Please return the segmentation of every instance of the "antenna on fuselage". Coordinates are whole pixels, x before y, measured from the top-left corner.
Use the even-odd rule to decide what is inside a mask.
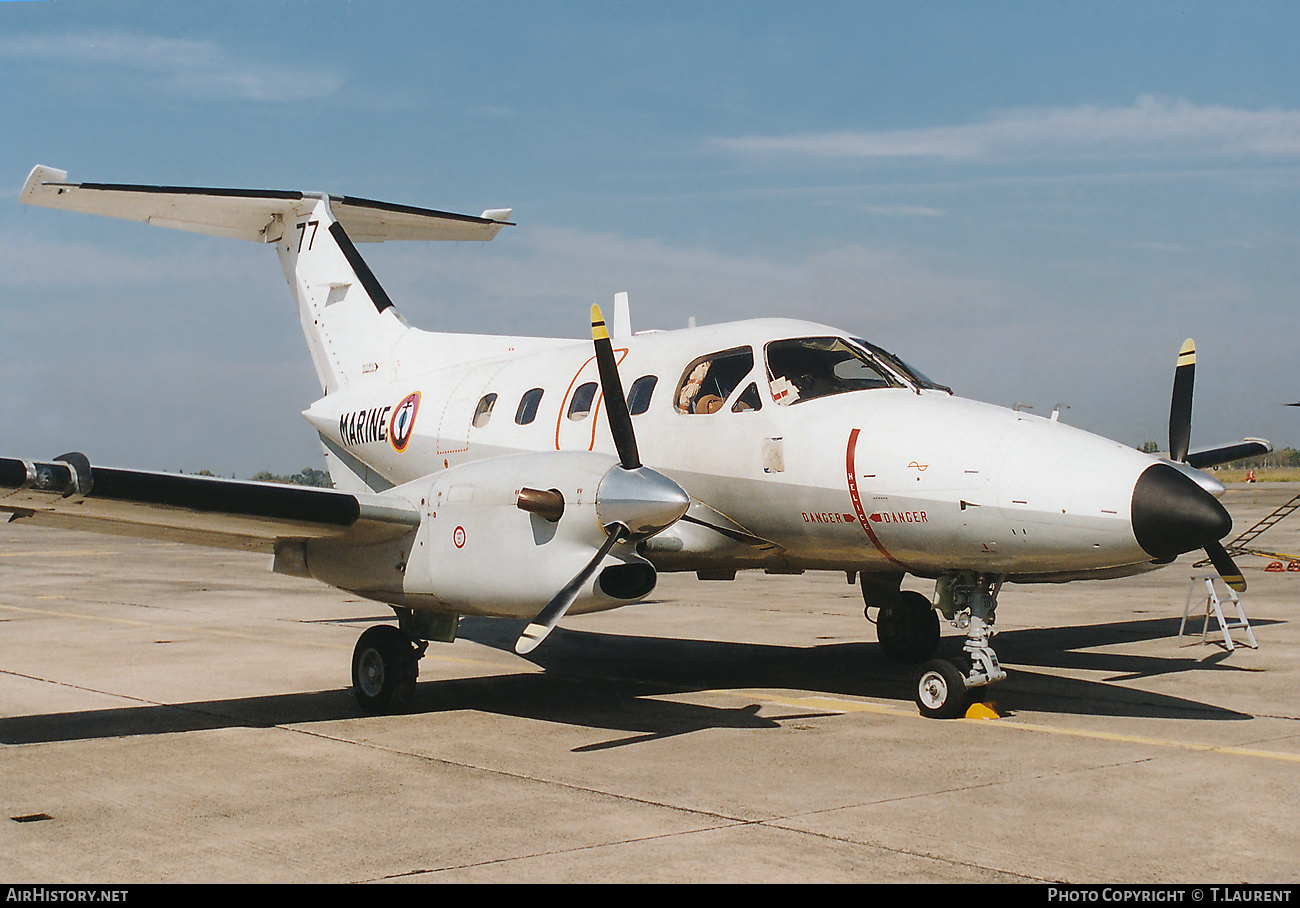
[[[615,293],[614,300],[613,315],[609,325],[609,332],[612,340],[625,340],[631,337],[633,333],[631,328],[629,294],[625,292]]]

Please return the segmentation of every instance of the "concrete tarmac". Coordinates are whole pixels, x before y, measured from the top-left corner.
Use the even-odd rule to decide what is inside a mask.
[[[841,574],[752,575],[727,583],[664,575],[650,603],[567,620],[529,659],[512,653],[518,623],[464,619],[457,643],[429,645],[413,713],[364,718],[348,690],[351,649],[365,626],[392,618],[388,609],[313,583],[269,573],[265,557],[10,525],[0,532],[0,878],[12,882],[1216,882],[1293,883],[1300,879],[1300,571],[1265,572],[1269,558],[1240,557],[1251,590],[1242,598],[1260,648],[1201,643],[1199,617],[1178,640],[1194,556],[1152,574],[1120,581],[1005,587],[994,645],[1011,677],[993,691],[1002,719],[923,720],[912,701],[912,670],[885,662],[857,591]],[[1300,484],[1231,486],[1224,499],[1239,532],[1299,492]],[[1261,535],[1258,547],[1300,553],[1300,515]],[[963,637],[945,624],[944,651],[957,652]]]

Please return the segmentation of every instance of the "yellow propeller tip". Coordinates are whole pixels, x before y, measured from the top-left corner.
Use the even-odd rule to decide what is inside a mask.
[[[591,310],[592,336],[594,340],[609,340],[609,335],[601,311],[598,305],[592,305]]]

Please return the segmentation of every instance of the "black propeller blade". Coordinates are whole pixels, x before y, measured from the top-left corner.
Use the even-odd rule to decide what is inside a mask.
[[[593,304],[591,311],[592,335],[606,411],[616,449],[623,469],[634,470],[641,466],[631,419],[613,351],[612,344],[600,308]]]
[[[620,463],[608,472],[597,491],[596,510],[608,536],[586,566],[566,584],[525,629],[516,642],[515,649],[518,654],[529,653],[540,644],[572,605],[613,547],[622,540],[648,538],[681,518],[689,505],[689,496],[671,479],[641,464],[631,418],[608,331],[599,307],[593,305],[591,310],[592,336],[607,416]],[[525,489],[529,494],[521,499],[520,508],[559,517],[563,510],[562,497],[557,506],[550,501],[549,493]]]
[[[1269,451],[1272,447],[1262,440],[1250,439],[1240,444],[1189,454],[1196,354],[1194,340],[1188,338],[1180,349],[1176,364],[1171,403],[1169,429],[1169,455],[1172,462],[1185,464],[1198,469]],[[1203,547],[1219,574],[1228,586],[1239,592],[1246,591],[1246,581],[1220,542],[1214,540]]]
[[[1222,545],[1218,541],[1207,544],[1204,548],[1216,570],[1228,586],[1238,592],[1245,592],[1247,588],[1245,579]]]
[[[1169,454],[1171,461],[1186,462],[1190,441],[1193,393],[1195,366],[1195,347],[1193,339],[1187,339],[1182,346],[1177,359],[1172,396],[1169,427]]]
[[[516,641],[515,650],[520,656],[529,653],[540,644],[572,605],[581,590],[596,571],[614,545],[630,533],[625,526],[615,525],[602,545],[591,560],[575,577],[570,580],[550,602],[529,624]]]
[[[1186,456],[1185,463],[1198,469],[1202,469],[1259,455],[1268,453],[1273,449],[1267,441],[1260,439],[1246,439],[1241,443],[1192,453]]]

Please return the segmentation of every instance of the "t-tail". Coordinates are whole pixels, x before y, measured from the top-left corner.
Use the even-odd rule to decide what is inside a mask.
[[[30,173],[19,198],[23,203],[145,222],[154,225],[276,245],[287,280],[295,293],[301,323],[322,388],[328,394],[371,377],[385,377],[398,342],[410,330],[360,254],[356,244],[394,240],[491,240],[509,221],[510,209],[490,210],[471,216],[342,196],[297,191],[253,190],[68,182],[66,172],[38,165]]]

